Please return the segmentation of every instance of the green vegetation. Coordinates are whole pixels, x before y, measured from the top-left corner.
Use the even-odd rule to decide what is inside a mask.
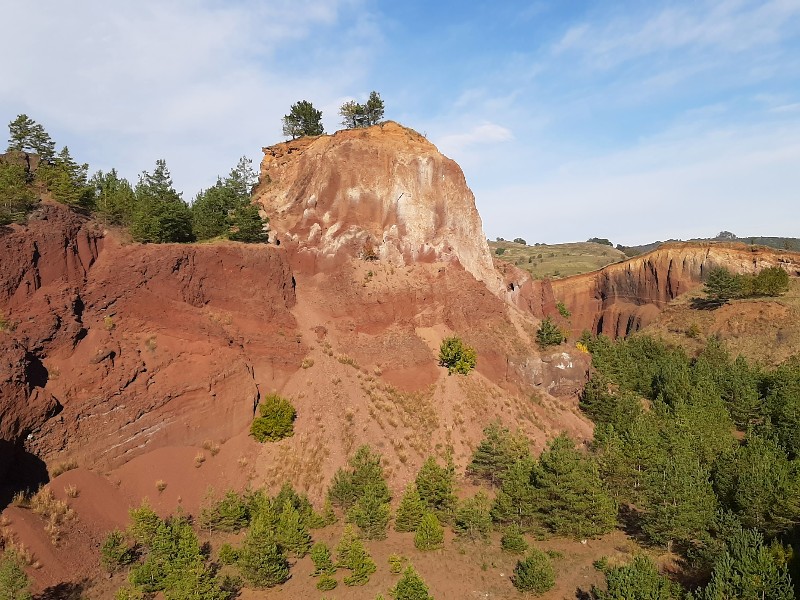
[[[282,130],[284,135],[295,139],[299,137],[310,136],[318,136],[324,134],[324,128],[322,124],[322,112],[314,108],[312,103],[305,100],[301,100],[291,106],[289,114],[284,116],[282,120],[283,126]]]
[[[443,546],[444,536],[444,530],[442,526],[434,513],[428,512],[421,519],[415,531],[414,542],[415,547],[420,550],[427,551],[438,549]]]
[[[250,515],[246,500],[230,489],[221,499],[208,505],[202,507],[199,519],[199,524],[202,529],[214,531],[237,532],[249,524]]]
[[[556,307],[559,313],[563,318],[568,319],[571,317],[571,313],[563,302],[559,301],[556,305]]]
[[[366,103],[360,104],[352,100],[344,103],[340,108],[339,113],[342,118],[342,125],[348,129],[368,127],[377,124],[383,119],[384,113],[384,103],[377,92],[372,91]]]
[[[381,463],[381,455],[372,451],[368,446],[361,446],[349,461],[349,469],[339,469],[335,474],[329,490],[328,496],[332,504],[342,508],[347,511],[369,492],[381,504],[388,503],[391,498]]]
[[[432,511],[442,522],[449,522],[452,517],[457,504],[457,498],[455,494],[455,468],[450,458],[445,466],[440,466],[434,457],[428,457],[421,468],[416,478],[416,487],[421,500],[427,511]]]
[[[540,595],[551,589],[555,584],[555,574],[549,557],[543,552],[537,549],[533,548],[524,559],[517,562],[512,579],[514,586],[519,590],[523,592],[529,592],[535,595]]]
[[[289,565],[284,548],[278,544],[272,521],[268,513],[265,511],[256,515],[244,539],[239,555],[238,566],[245,580],[252,586],[258,588],[272,587],[286,581],[289,577]]]
[[[32,596],[29,590],[30,582],[28,577],[24,570],[24,565],[22,559],[15,550],[5,550],[0,557],[0,600],[31,600]]]
[[[277,394],[268,394],[258,407],[260,417],[256,417],[252,423],[250,433],[258,442],[271,441],[277,441],[293,435],[293,424],[296,417],[296,410],[289,400]]]
[[[787,292],[789,288],[789,277],[787,272],[780,267],[766,267],[756,275],[734,274],[724,267],[713,268],[709,273],[704,286],[705,302],[711,306],[719,306],[728,302],[732,299],[760,296],[776,297]]]
[[[491,508],[491,500],[484,492],[480,492],[471,498],[466,499],[460,503],[455,513],[453,528],[458,536],[474,541],[480,540],[487,541],[492,528],[492,520],[490,512]]]
[[[364,488],[364,492],[347,513],[347,520],[357,525],[363,537],[370,540],[385,539],[390,515],[390,507],[388,502],[384,501],[385,495],[383,495],[385,484],[382,482],[378,484],[369,484]]]
[[[565,341],[565,337],[564,334],[557,324],[556,325],[548,315],[541,323],[536,333],[537,343],[543,348],[554,345],[558,345]]]
[[[413,566],[409,565],[404,571],[396,585],[391,591],[392,597],[396,600],[433,600],[428,588]]]
[[[17,164],[8,159],[4,160],[0,159],[0,225],[5,225],[13,222],[22,223],[39,198],[30,185],[32,177],[23,164]]]
[[[625,260],[626,256],[623,252],[607,245],[589,242],[548,245],[542,244],[526,245],[516,242],[498,240],[489,242],[490,251],[500,259],[530,273],[533,278],[537,279],[565,277],[597,270],[607,265]]]
[[[447,368],[450,375],[456,373],[465,375],[475,368],[477,363],[477,358],[475,349],[463,343],[461,339],[456,336],[444,338],[440,346],[439,361],[439,365]]]
[[[343,579],[346,586],[364,585],[369,581],[370,575],[376,571],[377,567],[361,541],[356,534],[352,526],[346,526],[341,539],[336,549],[337,559],[336,566],[342,568],[350,570],[351,574]]]
[[[502,426],[499,421],[493,421],[483,430],[484,438],[475,450],[470,463],[467,467],[467,475],[475,479],[484,480],[496,486],[501,484],[505,475],[514,463],[529,455],[529,443],[526,437],[520,433],[513,433],[507,428]]]
[[[333,575],[336,570],[334,565],[329,547],[323,542],[317,542],[311,547],[310,555],[315,568],[313,576],[328,575]]]
[[[415,483],[409,483],[400,501],[395,518],[395,530],[399,532],[410,532],[415,531],[425,513],[425,505],[421,499]]]
[[[601,567],[606,577],[606,591],[593,586],[592,595],[597,600],[680,600],[683,596],[680,586],[672,582],[666,577],[660,574],[656,566],[650,558],[644,555],[637,555],[630,564],[611,568]]]
[[[124,533],[118,530],[110,532],[101,546],[101,561],[102,565],[109,573],[113,573],[121,568],[130,564],[135,560],[136,556],[134,551],[128,543]]]
[[[20,114],[14,120],[9,123],[9,140],[8,151],[17,151],[36,154],[43,161],[49,161],[54,159],[55,155],[55,144],[45,130],[42,125],[37,123],[24,114]]]
[[[528,545],[524,538],[522,530],[517,524],[512,524],[505,529],[501,537],[501,548],[505,551],[511,554],[523,554],[528,550]]]

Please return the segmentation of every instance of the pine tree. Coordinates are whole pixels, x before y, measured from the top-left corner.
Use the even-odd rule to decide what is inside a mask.
[[[518,525],[512,524],[505,529],[501,537],[501,548],[505,551],[511,554],[524,554],[528,548],[528,545],[524,538],[522,530]]]
[[[733,597],[739,600],[792,600],[795,596],[792,582],[785,563],[780,562],[772,552],[764,544],[762,534],[752,530],[741,530],[732,537],[724,554],[717,559],[709,583],[696,597],[700,600],[726,600]]]
[[[18,554],[13,550],[6,550],[0,557],[0,599],[5,600],[31,600],[32,596],[29,591],[30,582],[28,577],[24,570],[22,561]]]
[[[708,470],[687,449],[681,449],[668,459],[665,465],[648,473],[646,488],[647,510],[643,517],[642,528],[652,541],[659,544],[669,544],[674,541],[684,545],[691,545],[702,541],[705,533],[712,524],[717,507],[717,501],[710,482]]]
[[[396,600],[433,600],[428,588],[413,566],[409,565],[405,570],[395,586],[391,591],[392,597]]]
[[[305,556],[308,552],[311,546],[311,537],[303,520],[299,512],[290,502],[285,502],[278,521],[276,533],[276,538],[281,547],[298,558]]]
[[[317,542],[312,547],[310,553],[311,558],[314,565],[315,569],[312,575],[316,577],[320,575],[333,575],[336,570],[332,560],[330,549],[328,547],[324,542]]]
[[[188,242],[194,239],[191,210],[182,199],[180,194],[175,189],[164,159],[158,159],[153,174],[143,171],[135,188],[136,204],[130,229],[132,235],[136,241],[147,243]]]
[[[208,499],[202,509],[198,520],[201,528],[212,531],[236,532],[247,526],[250,516],[247,504],[244,498],[232,490],[228,490],[223,497],[216,501]]]
[[[344,578],[344,584],[350,586],[359,585],[363,585],[367,583],[371,574],[375,572],[377,567],[361,541],[355,533],[352,526],[347,526],[336,549],[337,557],[337,566],[348,569],[352,572],[349,576]]]
[[[652,559],[644,555],[637,555],[630,564],[612,568],[605,570],[606,584],[606,590],[602,590],[595,587],[592,588],[592,596],[598,600],[679,600],[683,597],[680,586],[671,582],[668,578],[660,574]]]
[[[491,512],[492,517],[495,522],[503,524],[517,524],[525,531],[531,530],[536,521],[536,514],[537,504],[536,491],[533,487],[531,478],[535,463],[531,457],[525,457],[514,464],[507,472],[500,489],[496,496]]]
[[[95,210],[114,224],[129,226],[132,220],[136,201],[133,189],[129,182],[125,179],[120,177],[115,169],[111,169],[108,173],[96,172],[89,181],[89,186],[93,189]]]
[[[491,502],[487,495],[481,491],[473,497],[465,500],[461,503],[456,511],[454,521],[454,529],[457,534],[472,541],[477,541],[478,539],[487,540],[492,528],[492,521],[490,513],[491,506]]]
[[[283,135],[293,139],[306,136],[318,136],[324,134],[324,130],[321,119],[322,117],[322,112],[314,108],[312,103],[305,100],[301,100],[291,106],[289,114],[284,116],[282,120],[283,124]]]
[[[734,451],[720,456],[714,474],[714,486],[718,496],[727,508],[735,512],[745,528],[754,528],[771,537],[776,537],[791,530],[800,520],[800,463],[788,460],[784,451],[771,439],[765,439],[752,433],[748,437],[745,445],[737,447]]]
[[[382,457],[379,453],[375,453],[366,445],[359,448],[349,462],[349,469],[340,469],[336,472],[328,494],[329,498],[333,504],[347,510],[361,498],[365,495],[365,490],[369,487],[380,503],[388,503],[391,497],[381,464]]]
[[[616,508],[605,490],[594,463],[577,451],[572,440],[565,435],[561,435],[550,442],[546,450],[541,454],[537,468],[533,472],[532,483],[534,488],[539,521],[554,533],[577,538],[596,537],[613,529],[616,523]]]
[[[24,114],[21,114],[9,124],[9,130],[10,136],[8,150],[14,150],[33,153],[37,154],[43,162],[48,162],[53,160],[55,156],[55,144],[51,139],[42,126],[34,121]]]
[[[416,487],[416,483],[409,483],[403,495],[395,517],[395,530],[399,532],[410,532],[415,530],[423,516],[425,512],[425,506],[422,502]]]
[[[378,124],[383,119],[384,113],[384,103],[380,96],[376,91],[372,91],[364,107],[364,118],[366,127]]]
[[[483,479],[494,485],[500,485],[506,472],[512,467],[515,462],[529,455],[529,441],[521,434],[514,434],[507,428],[502,426],[499,421],[494,421],[483,430],[484,438],[475,450],[471,461],[467,468],[467,475],[477,479]]]
[[[286,581],[289,577],[289,565],[283,548],[278,544],[268,519],[259,513],[253,520],[250,528],[245,537],[239,555],[238,565],[243,576],[250,585],[260,588],[278,585]]]
[[[455,467],[450,459],[444,468],[438,464],[435,458],[431,456],[425,461],[416,478],[416,486],[421,499],[427,510],[434,512],[441,521],[447,522],[452,518],[457,502],[457,498],[454,492],[455,482]]]
[[[52,162],[41,164],[36,174],[39,179],[44,182],[56,200],[65,204],[86,208],[93,208],[94,195],[92,187],[88,185],[88,164],[78,165],[70,154],[69,149],[65,146],[59,153]]]
[[[415,547],[420,550],[427,551],[439,549],[443,546],[444,536],[444,530],[442,526],[434,513],[429,512],[424,515],[415,531],[414,542]]]
[[[123,533],[117,529],[108,534],[101,547],[101,565],[110,573],[116,572],[119,568],[129,564],[135,560],[134,550],[130,548]]]
[[[385,539],[390,515],[390,507],[388,503],[382,502],[380,497],[381,489],[375,489],[374,483],[366,487],[362,496],[350,509],[347,514],[348,521],[356,524],[364,538],[372,540]]]
[[[24,223],[29,212],[37,200],[37,196],[30,184],[29,173],[24,165],[0,160],[0,226],[13,222]]]
[[[162,521],[149,505],[145,498],[139,507],[130,509],[129,514],[129,518],[131,522],[128,529],[129,533],[136,543],[149,548]]]
[[[517,589],[523,592],[530,592],[536,595],[540,595],[551,589],[555,583],[555,573],[549,558],[545,553],[537,549],[532,548],[524,560],[518,561],[512,577],[512,582]]]

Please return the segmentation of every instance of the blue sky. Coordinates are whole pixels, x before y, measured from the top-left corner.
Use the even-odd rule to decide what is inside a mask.
[[[294,101],[307,98],[323,111],[327,131],[338,129],[337,108],[348,99],[362,100],[375,88],[386,102],[386,116],[418,130],[461,165],[474,192],[487,236],[553,243],[603,237],[625,244],[713,235],[724,228],[740,235],[800,235],[800,0],[689,2],[381,2],[365,0],[221,1],[188,0],[124,2],[39,0],[33,4],[3,0],[0,36],[7,50],[0,67],[0,117],[7,122],[23,111],[45,126],[59,145],[65,144],[94,170],[115,167],[131,179],[164,157],[186,200],[227,172],[243,154],[260,161],[262,147],[281,140],[280,120]]]

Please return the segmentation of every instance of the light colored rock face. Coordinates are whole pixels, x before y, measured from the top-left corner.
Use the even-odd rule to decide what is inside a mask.
[[[422,136],[393,122],[365,129],[340,131],[334,135],[300,139],[264,148],[260,183],[256,190],[255,200],[270,219],[270,227],[282,243],[293,246],[319,270],[327,263],[358,256],[371,245],[379,259],[395,264],[458,260],[467,271],[498,293],[500,286],[472,194],[458,165],[443,155]]]

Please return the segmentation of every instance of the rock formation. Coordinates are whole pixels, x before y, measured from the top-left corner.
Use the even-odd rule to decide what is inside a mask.
[[[371,128],[340,131],[333,135],[299,139],[265,148],[259,185],[255,192],[255,200],[270,219],[270,226],[281,242],[298,248],[299,265],[315,270],[367,253],[395,265],[437,261],[459,261],[464,269],[497,293],[500,289],[473,196],[458,165],[444,156],[423,136],[392,121]]]
[[[584,329],[614,337],[625,336],[648,325],[671,300],[700,286],[704,275],[711,269],[722,266],[736,273],[756,273],[765,267],[781,266],[794,275],[800,274],[800,254],[741,244],[703,243],[668,243],[647,254],[608,266],[595,272],[552,281],[552,292],[555,299],[564,302],[572,314],[570,323],[573,333],[578,334]]]

